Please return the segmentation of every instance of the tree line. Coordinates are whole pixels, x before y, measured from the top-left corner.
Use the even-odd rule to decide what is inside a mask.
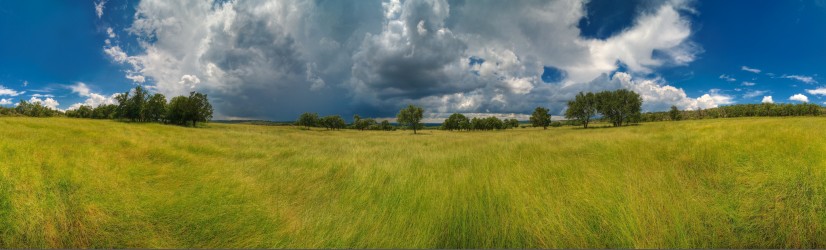
[[[29,102],[22,99],[16,106],[12,108],[8,108],[0,106],[0,116],[18,116],[41,117],[49,117],[58,116],[62,115],[62,112],[43,105],[39,102]]]
[[[135,122],[158,122],[168,124],[172,124],[195,127],[198,122],[207,122],[212,119],[213,109],[206,94],[195,92],[191,92],[189,96],[178,96],[173,98],[167,103],[166,97],[159,93],[152,94],[142,87],[138,86],[133,91],[129,91],[117,95],[113,98],[119,103],[115,104],[102,104],[93,108],[87,105],[83,105],[73,110],[65,111],[66,116],[76,118],[108,119],[125,120]]]
[[[519,121],[515,119],[500,119],[496,117],[479,118],[477,117],[470,119],[459,113],[454,113],[447,118],[442,124],[440,129],[452,131],[455,130],[463,131],[462,130],[468,131],[475,130],[499,130],[518,127],[519,125]]]
[[[771,103],[764,103],[760,104],[738,104],[706,109],[688,110],[679,110],[676,106],[672,106],[669,111],[657,112],[647,112],[642,114],[641,120],[645,122],[707,119],[745,117],[768,117],[791,116],[818,116],[826,114],[826,109],[820,105],[808,103],[791,104],[787,103],[783,104]]]

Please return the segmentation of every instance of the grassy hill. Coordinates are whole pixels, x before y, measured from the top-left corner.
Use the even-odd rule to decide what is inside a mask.
[[[426,131],[418,136],[406,131],[306,131],[291,127],[215,124],[199,129],[153,124],[135,124],[96,120],[53,118],[0,118],[0,247],[268,247],[333,248],[536,247],[601,248],[605,247],[726,248],[826,247],[826,118],[785,118],[727,119],[650,123],[629,127],[585,130],[568,127],[481,132]]]

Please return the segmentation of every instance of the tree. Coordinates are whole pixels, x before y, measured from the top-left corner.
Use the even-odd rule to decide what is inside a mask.
[[[330,116],[326,116],[321,118],[320,120],[320,124],[329,130],[337,130],[346,127],[346,123],[342,117],[338,115],[332,115]]]
[[[305,113],[301,114],[297,122],[298,126],[304,126],[308,129],[310,128],[308,127],[313,127],[318,125],[319,117],[317,113]]]
[[[462,129],[460,125],[464,122],[467,123],[468,118],[463,115],[464,114],[454,113],[446,119],[445,120],[442,125],[443,129],[451,131],[454,130],[460,130]]]
[[[209,103],[207,95],[195,92],[191,92],[189,97],[183,96],[173,97],[168,106],[166,119],[172,123],[182,125],[188,125],[190,122],[194,128],[198,122],[208,122],[212,117],[213,109],[210,103]]]
[[[548,129],[546,128],[550,125],[551,119],[551,117],[548,109],[541,107],[537,107],[532,114],[529,119],[531,123],[534,127],[543,127],[543,129]]]
[[[413,129],[415,135],[416,131],[422,127],[421,120],[423,117],[423,112],[422,108],[412,105],[407,105],[409,106],[401,110],[397,115],[397,122],[402,125],[407,127]]]
[[[565,117],[568,119],[573,119],[578,121],[585,127],[583,128],[588,128],[591,119],[596,113],[597,109],[597,105],[596,98],[594,94],[590,92],[586,93],[581,92],[576,95],[575,99],[568,102],[568,108],[565,113]]]
[[[367,118],[369,119],[363,119],[358,115],[354,115],[353,129],[354,128],[360,130],[364,130],[369,128],[372,126],[376,125],[376,121],[373,119]]]
[[[672,121],[678,121],[682,119],[680,112],[676,106],[672,105],[669,112],[669,115]]]
[[[383,120],[380,124],[379,126],[381,130],[389,131],[391,130],[395,130],[393,126],[392,126],[388,120]]]
[[[597,110],[605,118],[612,122],[613,126],[622,126],[622,124],[634,121],[639,119],[641,115],[640,114],[642,102],[642,98],[635,92],[624,89],[613,91],[604,91],[596,94],[597,106]]]
[[[146,121],[159,122],[163,121],[166,115],[167,104],[166,97],[161,94],[157,93],[152,95],[146,103],[145,114]]]
[[[127,101],[127,110],[126,112],[128,120],[135,121],[143,122],[147,121],[146,108],[146,103],[148,99],[148,92],[138,85],[134,90],[132,95]]]
[[[506,122],[510,128],[514,128],[519,127],[519,121],[517,119],[514,118],[506,120]]]
[[[210,103],[209,103],[207,95],[195,92],[191,92],[189,97],[189,101],[190,115],[189,119],[192,123],[193,127],[195,127],[197,122],[207,122],[212,119],[213,109]]]

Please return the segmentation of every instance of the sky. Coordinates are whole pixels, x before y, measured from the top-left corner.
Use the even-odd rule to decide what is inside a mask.
[[[424,107],[427,120],[437,121],[453,113],[525,120],[536,106],[548,107],[553,115],[563,115],[567,102],[579,92],[630,89],[643,96],[643,111],[663,111],[674,105],[682,109],[703,109],[725,105],[768,102],[826,104],[826,0],[796,1],[732,0],[718,1],[662,0],[458,1],[420,0],[410,1],[336,0],[296,1],[83,0],[0,0],[0,105],[9,107],[23,99],[63,110],[114,103],[113,96],[138,86],[172,97],[195,91],[207,94],[215,109],[215,119],[294,120],[301,112],[382,118],[394,116],[401,107],[412,104]]]

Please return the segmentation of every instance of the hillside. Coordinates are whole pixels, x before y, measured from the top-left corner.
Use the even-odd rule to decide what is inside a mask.
[[[480,132],[453,132],[428,130],[414,136],[408,131],[306,131],[293,127],[211,123],[206,129],[85,119],[0,117],[0,248],[13,247],[169,247],[416,248],[487,247],[592,248],[615,247],[661,248],[826,247],[826,118],[754,118],[645,123],[634,127],[586,129],[568,127]]]

